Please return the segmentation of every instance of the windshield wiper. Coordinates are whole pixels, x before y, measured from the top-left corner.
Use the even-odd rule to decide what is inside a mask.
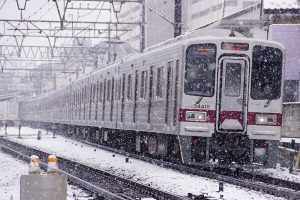
[[[270,97],[267,101],[265,105],[264,106],[265,108],[269,106],[272,100],[272,97]]]
[[[200,96],[196,103],[198,105],[199,105],[203,98],[203,96]]]

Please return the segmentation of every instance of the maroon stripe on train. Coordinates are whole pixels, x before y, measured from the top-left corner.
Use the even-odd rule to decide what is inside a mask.
[[[242,112],[238,111],[222,111],[220,117],[220,121],[222,124],[225,120],[226,119],[233,119],[238,120],[241,125],[243,124]]]
[[[216,119],[216,112],[215,110],[211,110],[195,109],[180,109],[179,116],[179,121],[181,122],[185,122],[186,120],[186,112],[189,111],[195,111],[206,112],[207,114],[207,116],[206,121],[188,121],[191,122],[208,123],[215,123]]]
[[[256,115],[276,115],[277,120],[276,125],[262,125],[265,126],[281,126],[282,124],[282,114],[280,113],[270,113],[254,112],[248,112],[248,117],[247,124],[250,125],[257,125],[256,122]]]
[[[207,114],[207,120],[205,121],[188,121],[190,122],[209,123],[215,123],[216,119],[216,111],[214,110],[193,109],[192,109],[180,109],[179,117],[179,121],[181,122],[185,122],[186,120],[186,112],[189,111],[195,111],[206,112]],[[261,124],[256,124],[256,115],[276,115],[277,120],[276,125],[267,125],[265,124],[260,126],[281,126],[282,124],[282,114],[278,113],[272,113],[252,112],[248,112],[247,126],[248,125],[259,125]],[[222,123],[225,119],[235,119],[239,120],[240,123],[242,123],[242,119],[241,118],[242,112],[236,111],[222,111],[221,119]]]

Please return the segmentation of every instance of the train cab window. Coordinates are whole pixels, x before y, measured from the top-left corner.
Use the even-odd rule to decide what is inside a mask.
[[[253,48],[251,79],[251,98],[257,100],[261,100],[265,99],[266,100],[277,99],[280,97],[281,93],[282,68],[282,59],[283,55],[282,51],[276,48],[261,46],[258,45]]]
[[[238,97],[240,96],[241,84],[241,71],[242,67],[240,63],[228,63],[226,64],[225,73],[225,86],[224,91],[226,96],[233,97]]]
[[[140,93],[140,97],[141,99],[145,99],[146,98],[147,90],[148,73],[148,72],[149,71],[142,71],[141,76],[141,84]]]
[[[129,76],[128,74],[127,85],[127,100],[130,101],[132,100],[132,95],[133,81],[133,76],[131,73]]]
[[[163,96],[163,72],[164,74],[163,69],[163,67],[158,67],[160,68],[157,68],[156,84],[156,97],[158,98],[162,98]]]
[[[216,45],[209,43],[207,44],[195,44],[191,45],[187,48],[186,55],[185,77],[184,84],[184,90],[185,94],[189,95],[198,96],[204,96],[209,97],[214,95],[215,81],[216,59]]]

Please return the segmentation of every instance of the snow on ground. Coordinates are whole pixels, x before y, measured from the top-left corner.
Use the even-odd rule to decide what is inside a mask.
[[[138,160],[132,159],[127,164],[124,156],[115,154],[104,150],[97,149],[88,145],[60,136],[57,136],[57,138],[53,139],[51,134],[46,135],[45,131],[42,131],[42,140],[36,140],[38,130],[24,127],[21,132],[22,139],[16,138],[18,132],[17,128],[10,127],[8,130],[9,139],[50,153],[86,164],[93,167],[113,173],[144,184],[180,195],[185,196],[189,193],[198,194],[206,193],[214,197],[219,198],[221,193],[218,193],[218,181],[201,177],[185,174]],[[223,198],[226,199],[282,199],[277,197],[250,190],[225,183],[224,186]]]
[[[28,166],[23,162],[17,160],[7,155],[3,154],[0,151],[0,161],[1,159],[0,166],[0,171],[6,173],[0,173],[0,199],[3,200],[9,200],[10,197],[13,196],[13,199],[19,199],[20,197],[19,190],[20,192],[20,185],[19,181],[22,174],[28,174]]]
[[[0,152],[0,171],[6,173],[0,173],[0,200],[19,200],[20,198],[20,179],[21,175],[25,175],[29,173],[28,172],[29,164],[22,161],[20,161],[14,158],[9,155]],[[75,197],[79,200],[86,200],[91,199],[87,193],[76,187],[71,185],[68,185],[68,195],[67,200],[71,200],[75,199]]]
[[[281,138],[280,142],[285,143],[291,143],[292,140],[295,140],[295,143],[300,143],[300,138]]]
[[[289,169],[285,167],[281,167],[279,172],[275,169],[270,168],[268,169],[260,169],[254,170],[259,173],[268,175],[272,177],[281,179],[286,180],[287,180],[300,183],[300,175],[299,171],[297,175],[289,174]],[[296,139],[295,140],[296,143],[300,143],[300,139],[298,138],[282,138],[280,142],[290,143],[292,139]],[[292,150],[290,151],[294,151],[296,150]]]
[[[286,168],[281,168],[279,173],[276,169],[268,168],[270,169],[265,169],[255,170],[258,172],[262,174],[265,174],[275,178],[277,178],[294,182],[296,182],[300,183],[300,176],[299,171],[297,175],[289,174],[289,170]]]

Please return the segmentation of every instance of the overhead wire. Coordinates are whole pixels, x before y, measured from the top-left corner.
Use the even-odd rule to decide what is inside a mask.
[[[78,15],[81,17],[84,17],[89,15],[96,10],[92,10],[86,14],[82,15]],[[97,2],[99,3],[92,9],[95,9],[99,6],[101,2]]]
[[[23,18],[30,18],[34,15],[37,14],[37,11],[43,8],[48,2],[48,0],[46,0],[44,4],[30,14]],[[21,24],[21,22],[19,22],[16,26],[16,28],[19,28]],[[8,42],[12,37],[11,35],[5,42]],[[15,41],[12,41],[8,44],[11,44]]]
[[[4,1],[1,6],[0,9],[1,10],[4,6],[7,0],[4,0]]]

